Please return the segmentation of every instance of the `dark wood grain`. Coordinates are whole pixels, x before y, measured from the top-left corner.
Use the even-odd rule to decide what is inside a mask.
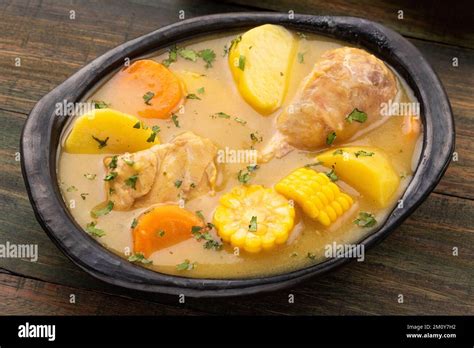
[[[120,296],[79,289],[21,277],[6,273],[0,273],[0,292],[2,299],[0,303],[0,313],[4,314],[19,315],[130,315],[195,315],[199,312],[187,310],[184,305],[179,306],[161,305],[151,305],[147,301],[125,298]]]
[[[455,2],[438,0],[431,1],[425,0],[417,1],[403,0],[399,1],[383,0],[376,1],[366,0],[349,1],[345,0],[334,0],[330,1],[318,0],[301,0],[297,1],[291,0],[261,0],[257,1],[249,0],[227,0],[228,3],[244,5],[262,9],[289,13],[289,12],[321,15],[344,16],[351,16],[360,17],[379,22],[397,31],[405,36],[473,48],[474,44],[474,31],[472,27],[472,19],[473,5],[471,1],[465,0]],[[403,19],[399,19],[399,11],[403,11]],[[449,24],[449,30],[446,29]]]
[[[365,263],[356,262],[290,290],[232,300],[187,299],[185,307],[180,307],[177,297],[145,294],[117,288],[100,282],[83,272],[58,251],[36,222],[25,192],[19,164],[14,157],[18,150],[21,128],[29,111],[41,97],[85,64],[114,46],[177,20],[177,12],[183,8],[187,16],[228,11],[249,10],[244,7],[203,2],[197,7],[190,1],[144,2],[78,2],[71,5],[62,2],[36,1],[4,1],[0,3],[0,163],[0,243],[38,243],[40,256],[37,263],[14,259],[0,259],[0,267],[16,274],[0,275],[0,313],[19,314],[33,313],[48,314],[48,306],[34,305],[41,302],[53,303],[58,314],[105,314],[109,305],[118,314],[186,314],[190,313],[249,314],[474,314],[474,227],[474,150],[472,144],[474,133],[473,97],[474,93],[474,52],[471,37],[446,30],[442,33],[437,28],[429,38],[429,24],[423,24],[418,11],[417,23],[405,22],[397,27],[391,22],[393,27],[410,36],[429,40],[412,39],[440,76],[450,98],[456,120],[458,161],[452,163],[435,192],[407,221],[384,242],[368,252]],[[367,17],[379,15],[383,22],[382,11],[392,12],[385,1],[372,11],[354,3],[335,1],[328,9],[339,6],[338,13],[348,8],[352,14]],[[80,309],[54,298],[54,291],[64,294],[73,291],[94,299]],[[288,304],[288,293],[295,294],[295,304]],[[452,57],[459,57],[459,67],[452,67]],[[76,20],[69,20],[70,9],[76,10]],[[398,294],[403,294],[405,302],[400,305],[397,301]],[[452,256],[453,247],[459,247],[459,256]],[[455,44],[464,48],[433,42],[433,40]],[[22,63],[20,67],[13,66],[18,56]]]

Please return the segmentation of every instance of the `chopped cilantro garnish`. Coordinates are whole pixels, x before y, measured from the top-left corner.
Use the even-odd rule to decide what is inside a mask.
[[[130,256],[129,255],[128,261],[130,262],[146,264],[151,264],[153,263],[152,260],[146,259],[144,255],[145,254],[137,252],[139,253],[135,253]]]
[[[114,204],[112,201],[108,201],[105,207],[98,209],[93,210],[91,211],[91,215],[95,218],[97,218],[101,216],[106,215],[111,212],[114,206]]]
[[[118,174],[117,172],[111,172],[109,173],[105,176],[104,181],[110,181],[116,178]]]
[[[360,150],[354,153],[357,158],[360,157],[370,157],[374,155],[374,152],[368,152],[364,150]]]
[[[358,218],[353,221],[353,223],[360,227],[362,227],[366,228],[374,226],[377,222],[373,214],[372,213],[364,212],[360,212]]]
[[[333,182],[337,181],[338,179],[338,177],[335,172],[333,168],[332,170],[326,173],[327,177]]]
[[[105,234],[104,230],[97,228],[95,222],[91,222],[86,225],[86,232],[95,237],[101,237],[105,235]]]
[[[364,123],[367,119],[367,115],[366,113],[355,108],[346,118],[346,121],[350,123],[351,123],[354,121],[361,123]]]
[[[107,142],[109,139],[109,137],[106,137],[106,139],[102,140],[94,136],[91,137],[99,144],[98,147],[100,149],[105,148],[103,147],[107,146]]]
[[[242,55],[240,55],[239,58],[238,64],[238,68],[243,71],[244,71],[245,67],[246,59],[246,57]]]
[[[150,103],[151,99],[156,95],[153,92],[149,91],[145,93],[142,98],[143,98],[143,99],[145,103],[145,104],[150,105],[152,104]]]
[[[125,180],[125,184],[133,189],[136,189],[136,183],[138,179],[138,174],[136,174],[131,176]]]
[[[175,127],[180,128],[179,119],[178,121],[178,116],[176,114],[172,114],[172,117],[171,117],[173,124],[174,122]]]
[[[335,132],[333,131],[327,135],[326,142],[327,145],[331,145],[334,141],[336,138],[337,137]]]
[[[248,230],[251,232],[256,232],[257,230],[257,216],[252,216],[249,224]]]

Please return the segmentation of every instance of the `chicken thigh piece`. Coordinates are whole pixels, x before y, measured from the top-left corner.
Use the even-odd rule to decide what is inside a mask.
[[[290,151],[292,147],[305,150],[314,150],[325,146],[328,134],[335,132],[337,141],[346,141],[357,132],[378,121],[383,122],[381,114],[381,104],[395,98],[397,94],[397,83],[393,74],[381,60],[363,50],[355,48],[343,47],[326,52],[316,64],[311,72],[302,83],[296,96],[290,105],[278,116],[277,123],[278,132],[268,145],[266,150],[279,157]],[[366,114],[368,118],[363,123],[351,121],[346,118],[356,109]]]
[[[158,203],[176,203],[181,199],[191,199],[207,193],[213,194],[217,173],[217,169],[214,160],[218,149],[209,139],[200,137],[191,132],[186,132],[179,135],[169,143],[157,145],[145,150],[133,153],[126,153],[115,157],[109,157],[104,160],[107,177],[111,178],[106,183],[108,199],[114,203],[114,210],[126,210],[134,208],[143,207]]]

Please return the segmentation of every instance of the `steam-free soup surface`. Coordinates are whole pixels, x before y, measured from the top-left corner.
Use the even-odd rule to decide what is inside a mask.
[[[160,127],[159,137],[162,144],[168,143],[176,136],[186,131],[191,131],[201,137],[210,139],[219,149],[231,156],[232,150],[244,150],[255,149],[260,154],[276,132],[276,120],[281,111],[288,107],[298,91],[300,84],[325,52],[347,45],[340,42],[309,34],[303,38],[293,33],[296,46],[294,55],[290,64],[288,88],[281,107],[267,115],[263,115],[250,105],[239,92],[229,67],[228,56],[223,57],[224,49],[240,33],[229,33],[229,35],[207,37],[198,41],[191,41],[180,45],[195,52],[210,49],[217,55],[210,68],[201,58],[194,61],[180,57],[168,67],[183,83],[187,95],[196,96],[200,99],[183,99],[184,106],[176,109],[174,119],[147,118],[139,116],[145,100],[132,87],[118,90],[115,74],[89,96],[89,100],[104,101],[111,108],[137,117],[150,127],[156,125]],[[374,146],[384,150],[400,180],[399,188],[384,208],[340,179],[335,182],[343,191],[353,197],[355,202],[347,212],[334,223],[327,227],[312,219],[296,204],[295,224],[286,243],[271,250],[253,254],[236,248],[225,242],[220,250],[204,248],[202,241],[191,238],[152,253],[148,258],[154,263],[145,266],[156,271],[190,277],[221,278],[243,278],[277,274],[297,269],[326,260],[325,248],[334,242],[338,244],[356,243],[380,225],[396,205],[397,201],[409,182],[418,156],[415,150],[420,136],[404,136],[402,131],[404,124],[404,117],[388,117],[382,124],[372,131],[357,134],[339,146]],[[104,159],[114,154],[80,154],[61,151],[58,162],[59,178],[65,201],[77,222],[85,228],[91,221],[91,210],[108,199],[103,180],[106,174]],[[152,207],[140,207],[122,211],[115,210],[97,219],[95,226],[106,233],[96,240],[125,259],[134,253],[131,223]],[[274,157],[265,163],[259,163],[258,169],[251,173],[249,183],[271,187],[294,170],[316,162],[315,158],[317,154],[327,150],[328,147],[312,151],[295,149],[281,158]],[[185,202],[184,207],[191,212],[200,211],[207,222],[213,222],[213,215],[221,197],[237,186],[242,185],[238,173],[251,163],[233,163],[228,157],[226,163],[217,163],[218,175],[215,195],[207,194]],[[353,223],[361,211],[372,213],[378,223],[374,227],[362,228]],[[403,81],[396,77],[401,101],[416,101]],[[168,51],[146,58],[161,62],[168,58]],[[326,173],[332,169],[316,164],[310,168]],[[184,270],[178,265],[188,262],[194,266]],[[130,102],[129,94],[137,94],[136,101]],[[211,230],[212,236],[219,241],[216,231]],[[220,112],[231,117],[218,117]]]

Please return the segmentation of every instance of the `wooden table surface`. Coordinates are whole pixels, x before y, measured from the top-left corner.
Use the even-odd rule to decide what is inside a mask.
[[[388,0],[374,4],[370,1],[299,1],[241,1],[222,3],[183,1],[82,1],[0,0],[0,209],[0,243],[38,244],[39,258],[36,263],[17,259],[0,258],[0,314],[170,314],[174,315],[231,314],[474,314],[474,150],[473,146],[474,128],[473,100],[474,90],[474,32],[467,2],[434,3],[401,1],[398,5]],[[274,293],[230,299],[188,299],[181,305],[175,296],[146,294],[110,286],[93,278],[74,265],[56,248],[37,223],[27,197],[17,156],[21,130],[28,113],[39,99],[87,63],[117,45],[168,24],[178,21],[178,11],[184,10],[186,18],[221,12],[259,10],[256,6],[278,11],[315,14],[359,16],[381,22],[406,36],[430,62],[442,81],[450,98],[456,122],[456,150],[458,161],[452,162],[442,181],[428,198],[408,220],[382,243],[367,252],[365,263],[353,262],[328,274],[313,279],[294,288]],[[76,304],[70,304],[70,294],[75,294]],[[289,293],[294,295],[295,303],[288,303]],[[403,19],[398,19],[399,10],[403,10]],[[71,10],[75,11],[75,19],[70,19]],[[398,301],[400,293],[404,299],[403,304]],[[453,248],[457,248],[458,256],[453,255]],[[454,57],[459,65],[453,66]],[[16,66],[19,57],[22,65]]]

